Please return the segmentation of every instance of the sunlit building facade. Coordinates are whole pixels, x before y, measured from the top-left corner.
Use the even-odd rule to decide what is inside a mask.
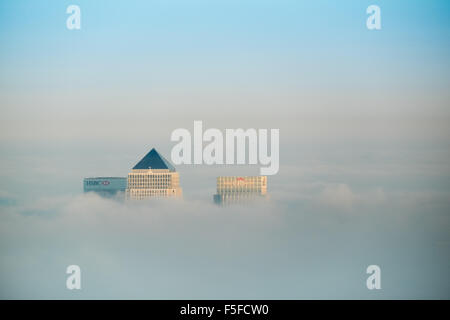
[[[127,199],[136,200],[141,200],[156,197],[182,197],[182,190],[180,186],[180,178],[174,167],[161,155],[153,148],[143,159],[136,164],[128,175],[128,185],[126,191]]]
[[[217,194],[214,195],[214,201],[216,204],[223,205],[238,203],[242,204],[251,202],[258,199],[265,198],[267,195],[267,176],[247,176],[243,177],[233,176],[223,176],[217,178]]]

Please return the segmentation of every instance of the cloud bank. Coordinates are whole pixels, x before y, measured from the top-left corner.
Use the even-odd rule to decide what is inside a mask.
[[[113,199],[105,199],[93,194],[44,198],[29,203],[15,204],[7,201],[1,208],[0,225],[0,285],[2,298],[61,298],[65,299],[90,298],[149,298],[158,299],[181,298],[382,298],[448,298],[447,274],[449,245],[447,211],[450,206],[440,195],[387,194],[381,189],[358,193],[346,184],[325,184],[315,183],[308,186],[296,197],[274,193],[269,201],[250,206],[218,207],[207,201],[184,200],[174,201],[125,202]],[[371,292],[365,288],[365,268],[371,264],[379,264],[383,272],[383,291]],[[70,291],[65,288],[65,268],[72,264],[80,265],[82,272],[82,291]]]

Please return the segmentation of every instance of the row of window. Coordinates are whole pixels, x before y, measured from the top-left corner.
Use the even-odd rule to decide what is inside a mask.
[[[218,177],[217,180],[220,181],[253,181],[251,182],[258,181],[264,181],[266,180],[265,177]]]
[[[174,174],[129,174],[128,176],[129,180],[131,178],[144,178],[142,177],[149,178],[147,177],[154,178],[163,179],[167,179],[172,178],[177,176]]]
[[[218,194],[219,198],[220,198],[223,200],[227,199],[231,200],[248,199],[257,198],[260,196],[265,196],[262,194],[254,194],[246,193],[248,194],[238,193],[221,193],[223,194]]]
[[[267,186],[264,184],[256,183],[252,184],[248,184],[232,183],[218,183],[217,186],[220,187],[258,187]]]
[[[128,185],[128,189],[169,189],[174,187],[173,185],[168,183],[154,184],[135,183]]]
[[[217,192],[219,194],[242,194],[246,193],[261,194],[266,192],[266,190],[256,189],[251,190],[253,189],[237,190],[239,189],[232,190],[228,190],[230,189],[224,190],[218,189]]]
[[[134,199],[144,199],[150,197],[156,197],[160,196],[165,197],[178,196],[178,194],[175,189],[167,190],[156,190],[148,189],[146,190],[129,190],[127,194],[129,198]]]

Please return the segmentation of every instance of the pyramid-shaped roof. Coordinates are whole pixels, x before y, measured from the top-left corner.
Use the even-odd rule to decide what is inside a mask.
[[[150,152],[141,159],[133,168],[134,169],[167,169],[172,172],[176,171],[174,167],[161,155],[157,152],[155,148],[152,148]]]

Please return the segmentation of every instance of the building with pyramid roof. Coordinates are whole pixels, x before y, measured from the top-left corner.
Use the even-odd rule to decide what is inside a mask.
[[[167,159],[166,159],[153,148],[150,152],[145,155],[132,169],[128,176],[126,193],[127,199],[138,200],[146,199],[156,197],[182,197],[182,190],[179,183],[179,174]]]

